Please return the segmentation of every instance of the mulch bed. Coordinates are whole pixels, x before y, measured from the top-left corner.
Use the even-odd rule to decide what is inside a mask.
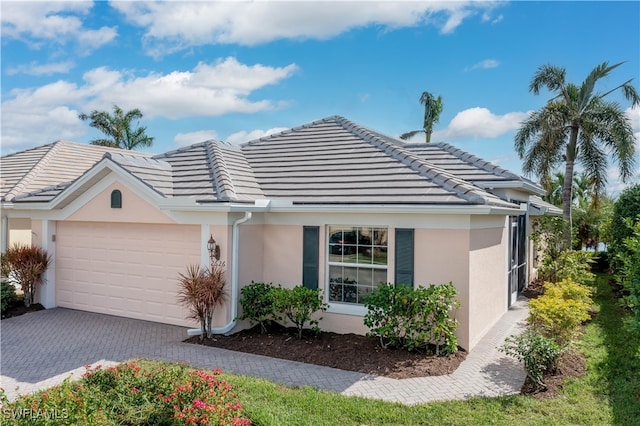
[[[571,350],[562,354],[558,361],[558,366],[555,372],[544,377],[545,388],[541,388],[531,382],[527,379],[521,390],[522,394],[528,395],[537,399],[547,399],[556,398],[559,394],[563,387],[565,380],[582,376],[586,370],[586,359],[583,354],[575,350]]]
[[[354,334],[340,334],[329,332],[305,333],[302,339],[298,339],[294,329],[275,325],[262,335],[258,326],[227,336],[218,336],[200,341],[198,336],[189,338],[186,342],[301,362],[398,379],[405,378],[446,375],[453,373],[468,354],[462,349],[450,356],[438,356],[392,349],[384,349],[379,346],[378,339]]]
[[[43,305],[39,304],[40,303],[33,304],[28,307],[25,306],[23,301],[21,300],[11,305],[10,305],[6,312],[2,314],[1,318],[3,319],[17,316],[22,315],[29,312],[33,312],[43,310],[45,309]]]

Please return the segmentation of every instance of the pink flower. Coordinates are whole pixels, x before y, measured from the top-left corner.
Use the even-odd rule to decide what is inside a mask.
[[[192,404],[193,407],[196,408],[202,409],[206,408],[207,405],[200,399],[199,398],[195,400],[194,400]]]
[[[131,389],[133,393],[138,393],[139,391],[139,389],[135,387],[134,387]]]

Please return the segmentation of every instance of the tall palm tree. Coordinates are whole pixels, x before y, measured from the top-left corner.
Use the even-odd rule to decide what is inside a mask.
[[[148,147],[152,145],[154,138],[146,135],[146,127],[141,127],[137,126],[133,130],[131,125],[132,121],[141,119],[143,115],[139,109],[134,109],[125,113],[119,106],[113,105],[113,116],[105,111],[99,111],[95,110],[88,114],[82,113],[77,116],[83,121],[90,120],[89,125],[103,132],[109,138],[96,139],[92,140],[90,144],[133,150],[142,147]]]
[[[595,84],[623,63],[611,65],[606,61],[593,69],[580,86],[566,82],[566,69],[546,64],[537,70],[530,83],[529,90],[537,95],[543,87],[556,94],[541,110],[532,113],[523,123],[515,138],[515,150],[524,161],[523,170],[527,174],[536,173],[544,180],[548,179],[550,172],[564,161],[565,167],[565,179],[562,193],[563,203],[563,215],[569,226],[566,241],[570,246],[571,236],[571,206],[574,170],[576,160],[582,165],[596,193],[603,193],[606,182],[606,173],[609,156],[616,161],[623,181],[631,176],[634,163],[634,137],[631,123],[618,103],[606,101],[604,97],[621,88],[626,99],[632,102],[633,106],[640,105],[640,97],[631,83],[632,79],[604,93],[596,92]]]
[[[439,118],[444,106],[441,96],[435,98],[431,93],[424,91],[421,96],[419,102],[424,105],[424,115],[423,128],[419,130],[414,130],[403,134],[399,137],[404,140],[408,139],[419,133],[425,133],[426,143],[430,143],[433,130],[433,125],[439,123]]]

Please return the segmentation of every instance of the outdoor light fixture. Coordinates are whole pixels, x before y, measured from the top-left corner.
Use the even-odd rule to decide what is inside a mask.
[[[209,239],[207,244],[207,248],[209,253],[210,260],[212,264],[216,261],[220,261],[220,246],[217,244],[212,235],[211,235]]]

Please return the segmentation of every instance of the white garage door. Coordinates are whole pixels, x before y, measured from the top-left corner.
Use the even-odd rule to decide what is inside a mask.
[[[190,325],[189,321],[185,319],[185,309],[177,304],[176,299],[178,274],[185,271],[187,264],[200,262],[200,226],[72,222],[58,222],[56,232],[56,302],[57,306],[178,325]]]

